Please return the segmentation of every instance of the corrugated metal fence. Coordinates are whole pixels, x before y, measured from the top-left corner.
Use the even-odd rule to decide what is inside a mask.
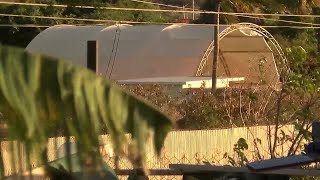
[[[258,126],[260,127],[244,128],[236,128],[216,130],[183,131],[176,131],[170,132],[165,142],[161,157],[157,158],[153,151],[151,142],[146,143],[148,151],[147,156],[147,168],[168,168],[170,163],[189,163],[198,164],[206,161],[217,164],[224,164],[228,161],[222,156],[226,153],[233,155],[234,153],[234,145],[240,137],[246,139],[249,146],[249,150],[246,153],[249,159],[252,159],[254,149],[253,140],[255,138],[260,138],[262,143],[259,146],[262,156],[269,158],[267,138],[268,136],[268,126]],[[23,146],[20,147],[20,153],[11,151],[9,142],[2,142],[1,146],[4,160],[5,169],[6,175],[13,174],[15,168],[11,162],[13,154],[15,157],[15,162],[24,164],[26,162],[25,154]],[[65,138],[60,137],[58,138],[50,139],[48,145],[48,159],[53,161],[56,157],[56,149],[65,142]],[[108,145],[111,144],[108,136],[101,136],[105,149],[104,159],[109,162],[112,167],[113,164],[113,157]],[[288,135],[292,135],[294,129],[293,125],[283,126],[282,130]],[[125,169],[132,168],[128,161],[124,159],[121,159],[120,166]],[[279,154],[286,152],[289,144],[286,143],[277,149]],[[31,159],[33,166],[36,167],[38,163],[33,159]],[[22,171],[26,169],[25,165],[23,165]],[[17,145],[15,145],[15,149],[19,149]]]

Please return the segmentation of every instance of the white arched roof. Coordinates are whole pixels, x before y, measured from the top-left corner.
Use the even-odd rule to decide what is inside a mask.
[[[54,26],[47,29],[43,31],[32,40],[26,48],[28,51],[41,53],[70,60],[74,63],[79,64],[86,56],[86,46],[87,46],[86,42],[89,40],[95,40],[97,35],[105,27],[99,26],[86,26],[80,27],[64,25],[57,25],[59,26]]]
[[[111,74],[111,79],[118,80],[124,80],[141,78],[164,77],[190,77],[195,75],[200,63],[202,57],[209,45],[213,41],[214,27],[210,25],[190,25],[186,24],[166,25],[125,25],[101,26],[53,26],[40,33],[26,48],[28,51],[41,53],[66,59],[79,65],[86,66],[86,43],[90,40],[97,40],[99,44],[99,63],[98,72],[101,74]],[[260,34],[247,28],[241,29],[240,29],[229,34],[220,41],[220,48],[221,56],[218,65],[218,77],[247,77],[251,83],[257,83],[261,77],[261,59],[267,59],[265,65],[268,69],[267,77],[268,81],[278,77],[278,75],[272,52],[265,40]],[[207,74],[203,74],[210,76],[210,63],[208,62]],[[224,31],[227,27],[222,26],[219,30]]]

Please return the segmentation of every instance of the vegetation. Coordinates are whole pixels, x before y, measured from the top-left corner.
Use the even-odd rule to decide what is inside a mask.
[[[26,147],[28,169],[31,170],[30,158],[33,153],[42,152],[43,157],[35,156],[44,164],[48,163],[46,157],[46,149],[48,138],[60,135],[69,137],[75,136],[82,169],[84,172],[97,169],[87,167],[95,167],[95,161],[99,155],[99,135],[106,133],[110,135],[116,155],[127,157],[135,167],[143,167],[145,151],[144,146],[148,137],[153,137],[155,151],[159,154],[165,138],[172,125],[170,119],[155,108],[104,79],[85,68],[79,67],[57,59],[36,54],[31,54],[16,48],[0,47],[0,110],[3,114],[3,121],[7,124],[9,131],[9,140],[15,140]],[[3,161],[1,157],[0,176],[4,176]],[[126,137],[126,133],[131,133],[131,138]],[[18,166],[23,166],[19,162]]]
[[[43,7],[29,6],[0,5],[0,13],[7,14],[19,14],[35,16],[72,17],[81,18],[104,19],[109,19],[127,21],[171,22],[174,22],[179,19],[183,18],[182,14],[164,13],[153,12],[121,11],[104,10],[99,8],[100,6],[114,7],[149,8],[155,9],[162,8],[168,9],[168,7],[161,7],[154,5],[135,2],[128,0],[97,0],[93,1],[73,0],[52,0],[48,1],[36,0],[28,1],[28,2],[62,4],[69,4],[68,8]],[[296,14],[319,14],[319,2],[316,0],[294,0],[286,1],[272,0],[268,1],[254,0],[238,0],[234,1],[226,0],[222,0],[221,11],[230,12],[269,13]],[[317,56],[317,40],[316,35],[317,31],[313,30],[309,30],[286,28],[270,28],[268,29],[277,39],[284,48],[302,44],[309,54],[311,65],[318,65]],[[280,17],[260,16],[257,18],[251,18],[239,16],[221,15],[221,23],[230,24],[240,22],[252,22],[261,25],[269,25],[273,26],[286,25],[302,26],[298,24],[274,21],[277,20],[288,20],[319,23],[319,18],[291,17]],[[1,36],[0,41],[2,44],[19,46],[24,47],[44,28],[22,28],[14,27],[0,27]],[[60,20],[14,17],[1,17],[0,24],[34,24],[39,25],[72,24],[96,24],[97,22],[66,20]],[[180,6],[192,7],[192,0],[154,0],[154,2]],[[195,7],[204,10],[213,10],[215,1],[206,0],[195,1]],[[213,15],[205,14],[197,17],[196,23],[213,23]],[[83,5],[96,6],[96,9],[85,9],[75,8],[74,5]],[[99,22],[99,24],[109,24],[106,22]],[[258,19],[260,18],[268,18],[266,19]]]
[[[163,14],[148,12],[126,11],[126,12],[114,10],[104,10],[100,8],[100,6],[116,7],[144,8],[148,9],[151,8],[155,9],[159,7],[148,4],[139,3],[128,0],[114,1],[116,0],[97,0],[93,1],[69,0],[53,0],[49,1],[45,0],[35,0],[27,2],[58,4],[67,4],[69,8],[31,6],[9,5],[0,5],[0,14],[12,14],[34,16],[62,17],[67,18],[97,19],[98,19],[102,22],[83,21],[66,19],[68,20],[52,19],[31,18],[15,17],[1,17],[0,24],[9,24],[13,25],[18,24],[31,24],[49,26],[59,24],[78,24],[76,25],[111,24],[107,21],[102,20],[129,21],[136,21],[165,22],[175,18],[176,15],[170,15],[163,16]],[[7,45],[11,45],[23,47],[26,47],[29,42],[39,33],[47,27],[25,28],[21,28],[13,26],[11,27],[1,27],[0,32],[1,36],[0,43]],[[95,6],[97,9],[89,9],[75,8],[74,5],[80,5]]]
[[[223,89],[214,94],[205,89],[195,90],[184,90],[180,92],[180,96],[172,96],[166,89],[171,87],[162,87],[157,85],[149,87],[145,87],[139,86],[134,88],[130,87],[129,90],[149,100],[170,114],[172,118],[178,121],[178,128],[183,129],[208,129],[238,127],[246,127],[260,125],[276,125],[280,127],[285,124],[290,124],[297,123],[302,127],[309,126],[311,121],[319,119],[320,115],[318,111],[320,104],[320,95],[318,90],[320,86],[319,66],[310,68],[309,64],[307,51],[300,46],[286,49],[287,55],[291,71],[283,76],[283,85],[281,91],[276,91],[270,87],[258,88],[248,88],[242,87]],[[297,151],[293,151],[288,154],[294,153]]]
[[[67,17],[101,19],[109,19],[127,21],[171,22],[182,18],[182,14],[171,13],[119,11],[105,10],[98,8],[102,6],[115,7],[148,8],[156,9],[161,8],[169,8],[125,0],[120,1],[116,0],[97,0],[93,1],[69,0],[65,1],[57,0],[45,1],[37,0],[28,1],[28,2],[62,4],[69,4],[68,8],[45,7],[29,6],[0,5],[0,13],[9,14],[19,14],[35,16]],[[221,11],[229,12],[270,13],[295,14],[319,14],[318,0],[309,1],[301,0],[282,1],[274,0],[269,1],[253,0],[235,0],[237,1],[223,0],[221,7]],[[295,46],[301,46],[307,51],[307,59],[303,66],[311,72],[319,67],[319,58],[318,58],[320,43],[319,38],[314,38],[319,34],[319,30],[313,29],[301,29],[280,27],[278,28],[266,28],[278,41],[283,49],[289,48]],[[12,27],[0,27],[0,43],[6,45],[11,45],[24,47],[40,32],[46,27],[29,28],[21,27]],[[285,25],[304,26],[298,24],[274,21],[277,20],[288,20],[319,23],[319,18],[285,17],[280,17],[260,16],[257,18],[252,18],[237,16],[221,15],[221,23],[230,24],[240,22],[252,22],[264,26],[281,26]],[[107,22],[94,22],[86,21],[64,20],[45,19],[35,18],[7,17],[0,18],[0,24],[34,24],[39,25],[72,24],[111,24]],[[180,6],[185,5],[190,8],[192,5],[192,0],[155,0],[155,2]],[[212,10],[214,7],[214,1],[206,0],[201,1],[195,1],[195,7],[204,10]],[[212,23],[213,17],[209,14],[199,16],[195,23]],[[96,6],[96,9],[87,9],[75,8],[74,5],[85,5]]]
[[[320,106],[320,94],[319,90],[320,84],[319,67],[313,67],[313,70],[308,69],[308,52],[300,46],[285,49],[291,71],[284,75],[282,90],[276,91],[269,87],[261,88],[233,88],[220,91],[213,95],[205,89],[185,91],[183,98],[170,96],[159,95],[163,90],[157,86],[152,90],[145,91],[142,89],[137,93],[154,102],[164,102],[158,106],[165,107],[169,106],[172,111],[176,111],[179,116],[174,117],[180,129],[216,129],[236,127],[248,127],[250,134],[250,144],[254,145],[253,157],[257,160],[284,156],[288,156],[302,152],[304,148],[304,144],[310,141],[310,133],[311,123],[320,119],[320,114],[318,110]],[[236,166],[243,165],[248,159],[245,154],[248,148],[247,139],[241,138],[234,146],[235,155],[226,154],[225,156],[229,161],[230,164]],[[250,131],[249,127],[262,125],[267,127],[267,139],[261,139],[257,137]],[[290,133],[283,131],[284,125],[294,125],[294,131]],[[144,96],[144,92],[153,92],[157,96]],[[269,156],[263,157],[261,152],[268,152]],[[268,149],[262,149],[262,143],[267,145]],[[169,104],[165,99],[171,99]],[[286,145],[285,150],[282,149],[284,144]],[[172,98],[178,98],[173,101]]]
[[[97,139],[90,143],[88,139],[106,131],[113,136],[117,152],[122,152],[122,146],[131,146],[123,141],[125,131],[133,132],[133,138],[139,138],[133,144],[135,148],[130,152],[138,153],[127,157],[133,157],[132,162],[141,165],[144,150],[141,144],[147,136],[146,129],[151,128],[156,132],[155,141],[159,150],[166,134],[170,128],[166,117],[156,112],[150,115],[138,107],[148,108],[145,104],[141,104],[133,98],[117,88],[101,79],[98,79],[86,70],[47,58],[43,62],[30,60],[31,64],[25,64],[21,61],[8,61],[1,58],[0,75],[0,92],[1,102],[7,102],[1,106],[3,114],[0,118],[7,122],[12,132],[20,132],[10,136],[28,144],[35,137],[42,145],[51,134],[56,134],[49,129],[60,129],[65,135],[74,135],[81,140],[85,153],[97,146]],[[278,27],[268,29],[280,43],[286,53],[291,71],[283,75],[283,86],[281,91],[276,91],[268,87],[263,89],[253,88],[241,88],[222,90],[214,95],[204,89],[183,91],[179,97],[173,96],[166,91],[166,87],[156,85],[152,86],[123,86],[128,90],[150,101],[171,116],[178,124],[178,129],[207,129],[263,125],[268,126],[268,150],[270,157],[287,156],[300,152],[303,146],[303,142],[310,140],[310,130],[311,122],[319,119],[320,96],[319,42],[317,38],[318,30],[310,29],[298,29]],[[69,4],[67,8],[13,6],[0,5],[0,13],[86,18],[160,22],[172,22],[181,16],[155,13],[108,11],[99,8],[99,6],[133,7],[140,8],[160,8],[152,5],[145,5],[127,0],[119,1],[105,1],[101,0],[91,1],[61,1],[57,0],[50,3],[56,3]],[[277,13],[288,14],[319,14],[318,1],[294,0],[271,0],[267,1],[257,0],[240,0],[232,1],[224,0],[221,5],[222,11],[231,12]],[[1,38],[1,43],[25,47],[42,28],[11,28],[0,28]],[[297,24],[280,22],[270,19],[289,20],[319,23],[319,19],[315,18],[258,16],[264,19],[221,15],[222,23],[252,22],[261,25],[273,26],[292,25]],[[50,25],[63,23],[72,24],[94,24],[86,21],[56,20],[11,17],[1,18],[0,24],[36,24]],[[248,147],[245,139],[240,139],[235,146],[236,158],[226,155],[231,165],[240,165],[248,160],[243,153]],[[103,105],[96,113],[106,114],[107,110],[114,111],[116,118],[106,117],[101,126],[100,117],[91,112],[83,111],[88,103]],[[187,4],[190,8],[191,0],[157,0],[156,2],[182,6]],[[214,6],[213,1],[205,0],[195,5],[203,10],[212,10]],[[290,135],[283,133],[281,126],[292,123],[295,127],[295,132]],[[264,159],[258,153],[264,150],[258,148],[262,140],[254,136],[256,159]],[[202,15],[194,23],[212,23],[213,15]],[[285,141],[290,143],[289,150],[284,154],[280,154],[276,151]],[[96,103],[101,99],[95,98],[86,98],[89,92],[105,97],[109,104],[104,102]],[[69,121],[61,121],[66,115],[64,111],[58,111],[60,107],[72,107],[66,112],[71,112]],[[72,7],[79,4],[97,6],[97,9],[80,9]],[[122,111],[133,114],[134,119],[130,119],[120,116]],[[52,94],[53,90],[48,87],[54,87],[57,92],[66,94],[63,100],[60,94]],[[32,98],[27,103],[36,103],[32,104],[21,103],[25,97]],[[157,123],[157,118],[148,121],[153,116],[161,118],[163,123]],[[22,75],[29,75],[35,79],[21,79]],[[52,74],[52,76],[39,76],[39,72]],[[12,58],[4,52],[10,49],[4,49],[2,57]],[[86,127],[87,134],[81,135],[82,127]],[[28,87],[26,82],[32,82],[36,85]],[[94,91],[98,85],[103,91]],[[54,64],[46,68],[45,64]],[[24,74],[20,70],[27,68]],[[37,94],[25,94],[29,91]],[[40,56],[31,55],[32,59]],[[113,121],[120,118],[124,121]],[[53,79],[48,81],[44,77]],[[90,123],[86,119],[93,119]],[[17,56],[23,51],[18,51]],[[76,96],[78,92],[82,96]],[[43,110],[38,113],[39,108]],[[136,103],[127,104],[133,101]],[[79,122],[84,124],[79,126]],[[60,101],[51,101],[55,99]]]

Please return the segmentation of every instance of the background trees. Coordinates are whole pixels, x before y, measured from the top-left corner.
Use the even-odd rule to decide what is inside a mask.
[[[159,13],[147,12],[115,11],[99,9],[99,6],[132,7],[135,8],[164,8],[168,9],[168,7],[161,7],[154,5],[140,3],[129,0],[96,0],[92,1],[76,0],[52,0],[48,3],[56,4],[69,4],[68,8],[41,7],[31,6],[18,6],[0,5],[0,13],[11,14],[23,14],[39,16],[73,17],[82,18],[105,19],[137,21],[160,22],[173,22],[182,17],[182,14]],[[258,0],[223,0],[221,7],[221,11],[230,12],[267,13],[294,14],[319,14],[319,0],[272,0],[268,1]],[[301,46],[306,52],[306,56],[302,66],[305,74],[311,74],[318,70],[320,62],[318,57],[319,53],[319,30],[311,29],[285,28],[281,27],[266,28],[273,34],[283,48],[283,49],[290,48],[294,46]],[[230,24],[240,22],[252,22],[264,26],[283,26],[287,25],[302,26],[296,24],[271,20],[269,19],[274,19],[320,23],[320,18],[306,18],[298,17],[258,16],[266,19],[257,19],[239,16],[221,15],[221,23]],[[0,39],[1,43],[15,45],[25,47],[39,32],[46,28],[20,28],[14,27],[0,27],[0,31],[1,35]],[[95,24],[91,22],[67,20],[59,20],[13,17],[1,17],[0,24],[28,24],[51,25],[64,23],[69,24]],[[190,114],[189,120],[196,118],[205,120],[210,117],[214,117],[219,123],[214,123],[209,126],[202,126],[205,127],[228,126],[229,121],[223,121],[226,117],[215,114],[218,112],[222,112],[224,108],[213,111],[206,109],[200,109],[204,106],[194,105],[195,111],[199,111],[201,115]],[[153,2],[181,6],[185,5],[190,9],[192,6],[192,0],[154,0]],[[214,9],[215,1],[209,0],[203,0],[199,1],[195,1],[195,7],[204,10],[210,10]],[[213,17],[208,15],[199,15],[195,23],[212,23]],[[97,9],[85,9],[75,8],[74,5],[84,5],[97,6]],[[34,0],[29,2],[46,3],[49,1],[39,0]],[[207,106],[213,106],[220,107],[214,103],[208,102]],[[192,108],[183,103],[178,106],[186,105],[183,109]],[[177,112],[177,117],[181,117],[182,112]],[[196,99],[193,99],[195,104],[200,103]],[[236,94],[232,94],[230,98],[234,98]],[[199,96],[204,96],[200,93],[194,97]],[[288,62],[294,64],[293,59]],[[232,119],[239,118],[239,114]],[[170,104],[175,101],[170,100]],[[199,124],[198,128],[203,127]],[[229,103],[237,103],[232,101]],[[193,111],[185,111],[189,113]],[[241,125],[240,121],[237,125]],[[134,92],[139,94],[139,92],[135,91]],[[236,108],[236,105],[231,106]],[[146,93],[140,93],[141,95]],[[185,116],[184,120],[187,120]]]
[[[139,8],[159,8],[159,7],[148,4],[139,3],[128,0],[97,0],[93,1],[75,0],[49,0],[51,1],[43,0],[35,0],[30,2],[40,3],[65,4],[69,5],[69,8],[46,7],[29,6],[9,5],[0,5],[0,14],[17,14],[33,16],[63,17],[64,17],[109,20],[136,21],[165,22],[174,17],[170,15],[164,16],[160,13],[130,11],[129,12],[106,10],[99,9],[99,6],[107,6]],[[28,28],[21,28],[12,26],[14,27],[0,27],[1,38],[0,39],[0,43],[9,45],[13,45],[22,47],[26,47],[29,42],[41,31],[45,29],[45,27]],[[1,17],[0,24],[12,25],[17,24],[31,24],[48,26],[58,24],[80,24],[85,25],[96,24],[96,23],[85,21],[63,20],[59,20],[35,18],[7,17]],[[74,5],[81,5],[96,6],[96,9],[89,9],[75,8]],[[103,22],[100,24],[109,24]]]
[[[39,7],[33,6],[22,6],[0,5],[0,13],[5,14],[21,14],[35,16],[75,17],[80,18],[107,19],[129,21],[167,22],[174,22],[183,18],[183,14],[166,13],[119,11],[103,10],[98,8],[101,6],[129,7],[134,8],[150,8],[154,9],[161,8],[169,9],[171,8],[136,2],[129,0],[96,0],[92,1],[76,0],[52,0],[48,1],[40,0],[33,0],[27,2],[61,4],[68,4],[68,8]],[[297,14],[318,14],[320,13],[316,10],[320,2],[319,0],[288,0],[290,1],[278,0],[263,1],[259,0],[224,0],[221,5],[221,11],[231,12],[268,13]],[[303,47],[310,53],[311,58],[315,58],[317,50],[317,42],[316,33],[313,29],[306,30],[290,28],[269,28],[268,30],[273,34],[284,48],[303,43]],[[41,31],[46,27],[30,28],[22,28],[14,27],[0,27],[0,43],[24,47]],[[58,20],[31,18],[10,17],[1,17],[0,24],[34,24],[38,25],[71,24],[96,24],[92,22],[66,20]],[[274,26],[291,25],[300,26],[296,24],[281,22],[271,20],[251,18],[238,16],[221,15],[221,23],[230,24],[240,22],[252,22],[261,25],[269,25]],[[187,7],[192,9],[192,0],[154,0],[153,2]],[[215,5],[215,1],[209,0],[203,0],[199,1],[195,1],[195,8],[205,10],[213,10]],[[258,16],[264,18],[270,18],[284,20],[289,20],[309,22],[319,22],[318,18],[286,17],[282,17]],[[209,14],[204,14],[196,17],[195,23],[213,23],[213,15]],[[97,9],[86,9],[74,8],[73,5],[82,5],[97,6]],[[307,38],[307,43],[304,42]]]

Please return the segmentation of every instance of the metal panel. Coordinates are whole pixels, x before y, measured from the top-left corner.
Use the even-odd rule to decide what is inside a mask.
[[[272,159],[259,161],[248,163],[247,166],[249,168],[256,171],[262,170],[275,169],[280,168],[289,167],[306,164],[316,161],[315,160],[313,157],[311,157],[304,155],[294,155],[292,156]]]

